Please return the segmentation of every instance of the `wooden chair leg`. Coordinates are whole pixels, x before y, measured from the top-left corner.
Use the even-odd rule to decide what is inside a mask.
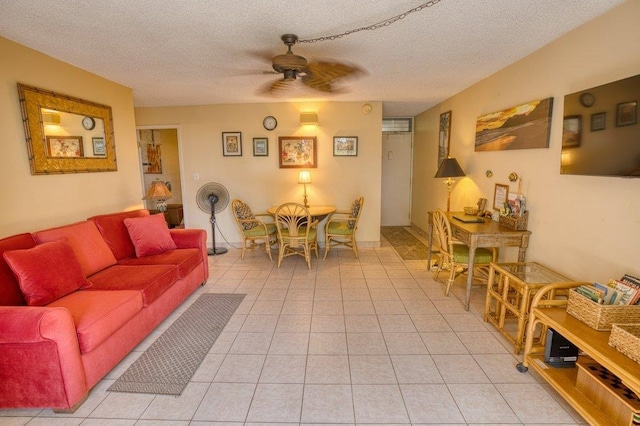
[[[352,248],[354,252],[355,258],[357,259],[359,258],[358,253],[357,243],[354,236],[351,237],[352,244]]]
[[[246,249],[246,240],[243,236],[243,245],[242,249],[241,258],[243,260],[245,255]]]
[[[452,264],[450,273],[447,283],[445,291],[445,296],[448,296],[451,287],[454,281],[455,277],[455,264]]]

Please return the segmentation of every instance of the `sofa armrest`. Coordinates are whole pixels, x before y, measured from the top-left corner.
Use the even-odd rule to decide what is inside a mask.
[[[196,248],[200,249],[205,270],[205,280],[209,277],[208,267],[208,257],[206,241],[207,239],[207,231],[200,229],[169,229],[170,234],[175,243],[178,248]]]
[[[178,248],[200,248],[204,247],[206,254],[206,239],[207,235],[205,230],[200,229],[169,229],[170,234],[175,243]]]
[[[43,407],[58,409],[69,409],[75,406],[87,396],[88,390],[74,322],[69,311],[64,308],[0,306],[0,383],[0,408]]]

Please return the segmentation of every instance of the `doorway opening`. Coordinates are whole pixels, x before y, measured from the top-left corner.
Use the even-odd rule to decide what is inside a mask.
[[[182,190],[181,167],[179,143],[179,133],[176,127],[149,126],[137,128],[137,133],[141,178],[144,192],[143,197],[151,187],[154,181],[162,181],[171,194],[166,200],[158,199],[144,199],[145,206],[152,214],[163,213],[170,228],[177,228],[184,227],[183,194]],[[164,210],[163,202],[166,203],[166,210]]]
[[[382,171],[381,194],[382,203],[381,212],[381,226],[410,226],[412,171],[412,149],[413,145],[412,118],[384,118],[382,128],[383,132],[382,141]]]

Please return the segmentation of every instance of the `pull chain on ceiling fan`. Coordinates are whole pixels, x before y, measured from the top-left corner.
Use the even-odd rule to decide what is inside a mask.
[[[262,89],[262,93],[277,94],[290,89],[299,76],[303,84],[313,89],[328,93],[335,93],[341,90],[335,85],[339,79],[350,77],[359,77],[365,72],[357,66],[333,61],[326,61],[308,62],[306,58],[293,53],[292,46],[297,43],[313,43],[321,41],[334,40],[364,30],[374,30],[391,25],[397,21],[403,19],[410,14],[433,6],[442,0],[431,0],[401,14],[368,26],[346,31],[340,34],[305,40],[300,40],[296,34],[283,34],[281,39],[287,47],[287,53],[272,57],[271,62],[273,70],[282,74],[283,78],[271,83]]]

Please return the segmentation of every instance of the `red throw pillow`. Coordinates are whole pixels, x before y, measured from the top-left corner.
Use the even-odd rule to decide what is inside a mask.
[[[79,289],[90,287],[91,283],[87,280],[70,244],[64,239],[41,244],[29,249],[4,251],[3,257],[15,275],[22,292],[28,305],[33,306],[44,306],[58,299]]]
[[[170,250],[176,249],[177,247],[171,236],[163,214],[155,214],[150,216],[135,218],[130,218],[124,219],[124,223],[127,228],[130,237],[133,243],[137,257],[143,257],[161,253]]]

